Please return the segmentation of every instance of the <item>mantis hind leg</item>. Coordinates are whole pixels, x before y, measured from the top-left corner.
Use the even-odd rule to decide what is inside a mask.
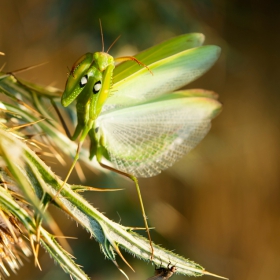
[[[147,218],[145,211],[141,193],[140,188],[138,183],[138,179],[132,175],[126,173],[113,168],[104,164],[99,160],[98,161],[99,163],[102,167],[115,172],[126,177],[130,179],[135,183],[136,189],[138,196],[143,217],[146,230],[150,244],[151,250],[151,255],[150,259],[152,260],[153,258],[154,250],[150,233],[148,225]]]
[[[81,142],[79,142],[77,148],[76,153],[70,168],[65,179],[64,180],[55,196],[56,197],[58,197],[59,194],[62,190],[64,186],[68,180],[77,162],[79,158],[79,154],[81,145]]]

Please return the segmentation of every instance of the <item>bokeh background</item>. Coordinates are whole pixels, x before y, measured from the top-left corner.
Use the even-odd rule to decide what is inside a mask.
[[[113,55],[132,54],[174,36],[189,32],[203,32],[206,36],[206,44],[215,44],[221,46],[222,54],[218,62],[206,75],[189,85],[188,88],[202,88],[217,91],[224,108],[222,114],[214,120],[212,130],[196,149],[168,170],[154,178],[139,180],[150,224],[157,228],[152,233],[153,241],[186,256],[204,266],[207,270],[233,279],[246,280],[280,279],[280,178],[279,174],[280,158],[279,104],[280,100],[279,46],[280,6],[276,1],[255,1],[233,0],[229,1],[199,0],[147,0],[101,0],[63,0],[0,0],[0,50],[7,55],[1,58],[1,66],[6,61],[5,72],[48,61],[46,65],[19,75],[34,82],[63,89],[67,75],[67,66],[71,67],[74,61],[84,53],[102,50],[98,18],[102,20],[105,43],[107,48],[119,34],[120,39],[109,52]],[[125,225],[138,226],[143,224],[136,193],[132,183],[114,174],[99,176],[85,169],[88,184],[98,187],[123,187],[124,191],[115,193],[93,193],[86,195],[90,202],[110,218]],[[65,235],[79,238],[70,242],[77,260],[92,279],[124,279],[112,263],[104,258],[98,246],[83,229],[67,218],[61,212],[52,210]],[[43,272],[34,267],[33,260],[25,261],[25,266],[9,279],[70,279],[41,249],[40,260]],[[132,272],[119,260],[120,265],[132,279],[143,280],[153,275],[153,266],[124,254],[137,272]],[[57,164],[53,169],[63,178],[67,171]],[[172,279],[187,279],[176,275]],[[208,275],[200,279],[211,279]],[[73,176],[72,182],[78,179]]]

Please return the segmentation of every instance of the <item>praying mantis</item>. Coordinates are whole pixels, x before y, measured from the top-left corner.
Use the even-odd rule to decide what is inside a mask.
[[[212,119],[218,115],[221,110],[221,105],[217,100],[217,95],[212,92],[198,89],[175,91],[204,74],[218,59],[220,52],[220,48],[216,46],[202,46],[204,35],[197,33],[192,33],[179,36],[152,47],[138,54],[134,57],[123,57],[115,59],[105,51],[103,42],[103,52],[87,53],[75,62],[69,74],[64,91],[61,98],[61,104],[66,107],[76,100],[77,124],[71,140],[79,139],[76,154],[70,169],[61,188],[67,181],[79,157],[80,149],[88,134],[90,140],[89,159],[95,157],[101,166],[127,177],[134,181],[139,199],[146,230],[150,241],[151,253],[151,260],[153,256],[153,247],[139,185],[137,178],[154,176],[171,166],[200,142],[210,129]],[[116,62],[124,62],[116,66]],[[109,163],[104,163],[105,158]]]

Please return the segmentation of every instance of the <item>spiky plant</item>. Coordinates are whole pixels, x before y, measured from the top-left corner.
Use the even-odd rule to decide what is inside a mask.
[[[0,263],[1,277],[10,275],[9,270],[16,271],[22,264],[20,257],[22,253],[28,257],[33,253],[36,264],[40,266],[37,258],[39,246],[43,247],[50,255],[72,279],[90,279],[56,239],[54,234],[46,230],[43,224],[53,228],[55,223],[48,211],[48,206],[52,204],[59,208],[67,215],[84,227],[99,244],[104,255],[116,265],[121,272],[126,275],[119,267],[116,260],[117,255],[131,268],[129,264],[122,255],[120,248],[143,260],[150,261],[150,242],[140,235],[134,232],[132,228],[121,225],[110,220],[79,195],[79,191],[89,190],[87,186],[66,184],[60,192],[62,182],[49,167],[41,159],[45,146],[60,159],[65,156],[72,157],[76,154],[76,145],[65,135],[57,118],[45,109],[54,102],[59,107],[60,90],[49,87],[42,87],[22,80],[13,74],[0,72],[0,91],[1,95],[0,110],[0,250]],[[205,275],[214,275],[206,271],[199,265],[154,244],[154,254],[152,262],[156,265],[167,267],[169,263],[176,264],[177,273],[196,276]],[[80,159],[89,165],[94,165],[87,159],[87,152],[82,149],[80,153]],[[70,116],[74,114],[73,110],[70,106],[65,112]]]

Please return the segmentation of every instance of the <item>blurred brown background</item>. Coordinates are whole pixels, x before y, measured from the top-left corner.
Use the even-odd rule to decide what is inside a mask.
[[[215,44],[222,47],[222,54],[217,64],[204,76],[187,87],[213,90],[220,94],[220,99],[224,106],[222,114],[214,120],[211,132],[194,151],[167,171],[154,178],[141,180],[140,184],[150,224],[157,228],[151,233],[154,241],[203,265],[207,270],[233,279],[244,280],[280,279],[280,216],[279,133],[280,73],[278,67],[280,62],[279,47],[280,5],[270,1],[223,1],[199,0],[195,1],[173,0],[118,0],[83,0],[79,1],[31,0],[1,0],[0,5],[0,50],[7,55],[1,58],[1,64],[6,62],[5,72],[48,61],[46,65],[20,75],[31,81],[46,85],[53,85],[63,89],[66,78],[67,68],[83,53],[101,50],[100,33],[98,19],[102,20],[105,43],[107,48],[119,34],[123,35],[110,52],[115,56],[120,52],[142,50],[170,37],[189,32],[203,32],[206,36],[206,44]],[[88,183],[98,187],[124,187],[124,191],[116,193],[93,193],[86,196],[90,201],[110,218],[125,225],[138,226],[143,224],[135,190],[132,183],[115,175],[99,177],[87,172]],[[105,260],[94,240],[90,240],[88,234],[60,212],[55,211],[58,222],[66,235],[80,238],[70,242],[78,261],[92,279],[124,279],[111,262]],[[40,261],[44,271],[34,268],[32,258],[12,279],[70,279],[41,249]],[[119,260],[120,265],[128,274],[131,279],[144,280],[153,274],[153,267],[129,256],[125,254],[137,273],[133,273]],[[63,177],[66,172],[58,164],[55,168],[57,174]],[[171,279],[188,279],[177,275]],[[208,275],[200,279],[211,279]]]

